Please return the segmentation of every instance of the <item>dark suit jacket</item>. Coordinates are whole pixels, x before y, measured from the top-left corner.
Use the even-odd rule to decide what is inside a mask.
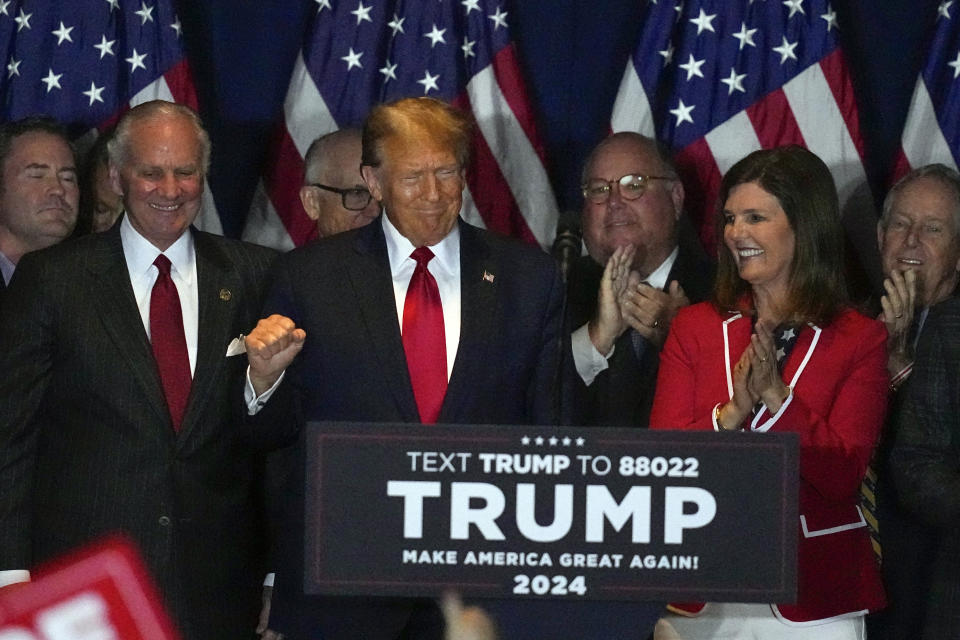
[[[358,598],[303,598],[302,593],[302,443],[297,439],[304,420],[415,422],[419,420],[406,366],[382,226],[379,220],[363,228],[335,236],[289,253],[281,259],[265,312],[286,314],[307,332],[304,348],[263,410],[251,419],[251,437],[262,446],[275,446],[291,440],[296,441],[280,528],[288,533],[280,542],[279,565],[271,627],[293,638],[326,638],[440,638],[437,608],[424,601]],[[439,423],[552,424],[557,421],[555,395],[563,287],[556,264],[538,250],[461,223],[461,335],[456,358]],[[505,638],[588,638],[585,628],[599,629],[609,617],[604,605],[595,603],[554,603],[529,601],[516,608],[509,603],[485,603],[498,616]],[[564,629],[559,636],[543,630],[547,624]],[[625,623],[630,623],[630,611],[621,608]],[[493,275],[493,283],[483,278],[485,272]]]
[[[890,460],[891,470],[901,504],[934,530],[936,541],[928,594],[926,600],[922,632],[914,635],[926,639],[960,638],[960,499],[960,300],[952,298],[931,308],[920,337],[913,371],[905,389],[902,409],[895,423],[896,434]]]
[[[659,361],[659,350],[648,344],[639,361],[636,356],[628,330],[617,341],[607,369],[600,373],[588,388],[577,375],[576,392],[576,418],[579,424],[590,426],[647,426],[652,405]],[[568,315],[571,329],[577,329],[590,320],[595,313],[603,266],[598,264],[589,256],[582,256],[573,263],[568,280]],[[693,304],[709,298],[713,284],[714,267],[699,248],[689,249],[682,245],[666,282],[678,281]]]
[[[199,295],[198,351],[191,393],[181,432],[174,433],[155,362],[134,298],[121,245],[119,223],[110,230],[25,256],[19,263],[0,314],[0,534],[0,569],[27,568],[111,531],[122,531],[136,542],[185,638],[240,638],[250,634],[257,620],[257,583],[262,580],[256,482],[260,471],[253,451],[239,435],[233,392],[245,373],[246,357],[225,358],[228,343],[254,325],[262,304],[262,279],[275,255],[274,251],[194,231]]]

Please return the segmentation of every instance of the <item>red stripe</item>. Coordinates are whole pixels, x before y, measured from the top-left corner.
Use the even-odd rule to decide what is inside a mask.
[[[199,110],[199,103],[195,85],[187,59],[184,57],[181,61],[169,69],[163,76],[170,90],[175,102],[187,105],[195,110]]]
[[[541,163],[546,166],[546,154],[545,145],[538,132],[535,124],[537,120],[532,104],[526,91],[526,86],[513,42],[503,48],[493,57],[492,64],[493,72],[500,90],[514,115],[525,132],[529,141],[540,159]]]
[[[502,234],[516,237],[538,246],[538,242],[525,221],[495,158],[481,131],[477,128],[473,132],[472,159],[467,172],[467,183],[474,201],[487,229]],[[469,112],[469,105],[465,94],[461,94],[452,103],[459,108]]]
[[[908,159],[902,148],[903,147],[898,147],[897,152],[894,159],[890,177],[890,187],[896,182],[912,169]]]
[[[855,96],[848,69],[842,52],[839,48],[819,62],[820,66],[833,95],[851,137],[861,159],[865,157],[865,148],[860,129],[858,113]]]
[[[714,236],[714,219],[717,209],[717,198],[722,176],[705,138],[700,138],[675,154],[676,165],[685,187],[685,208],[705,250],[711,255],[716,255],[717,240]]]
[[[175,102],[187,105],[196,111],[200,110],[195,86],[187,59],[183,58],[162,76],[167,85]],[[112,116],[103,121],[96,127],[102,132],[115,126],[122,115],[131,108],[128,101],[122,105]],[[161,80],[159,78],[153,82]]]
[[[265,188],[269,198],[295,246],[301,246],[316,237],[317,232],[315,224],[307,215],[299,198],[299,190],[301,186],[304,167],[302,159],[286,128],[285,121],[278,124],[276,136],[269,147],[264,178]]]
[[[767,149],[779,146],[793,144],[806,146],[800,129],[795,119],[787,98],[782,89],[777,89],[751,105],[745,110],[753,125],[762,148]]]

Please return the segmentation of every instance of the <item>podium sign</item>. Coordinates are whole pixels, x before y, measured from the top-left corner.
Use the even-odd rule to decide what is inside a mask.
[[[648,431],[639,429],[312,423],[307,426],[305,592],[314,594],[435,596],[450,588],[469,596],[565,599],[794,602],[796,595],[798,440],[794,434],[760,434]]]
[[[176,640],[179,636],[164,612],[142,562],[131,544],[115,536],[36,571],[32,582],[0,589],[0,640],[104,640],[108,639],[141,640]]]

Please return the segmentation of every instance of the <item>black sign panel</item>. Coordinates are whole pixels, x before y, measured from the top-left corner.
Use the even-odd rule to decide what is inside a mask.
[[[794,434],[764,433],[669,432],[625,429],[310,423],[307,434],[305,593],[321,594],[435,596],[450,588],[470,596],[627,600],[795,602],[796,592],[798,440]]]

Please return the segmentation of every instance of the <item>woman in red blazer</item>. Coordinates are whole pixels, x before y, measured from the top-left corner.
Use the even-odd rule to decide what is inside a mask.
[[[662,353],[651,428],[761,432],[790,430],[800,435],[798,598],[797,604],[748,605],[723,603],[691,607],[662,619],[655,638],[851,638],[864,638],[863,615],[886,604],[859,501],[859,487],[886,413],[887,381],[884,325],[848,308],[842,276],[842,238],[836,190],[828,168],[813,153],[796,146],[754,152],[736,164],[722,180],[717,228],[721,242],[714,302],[687,307],[677,314]]]

